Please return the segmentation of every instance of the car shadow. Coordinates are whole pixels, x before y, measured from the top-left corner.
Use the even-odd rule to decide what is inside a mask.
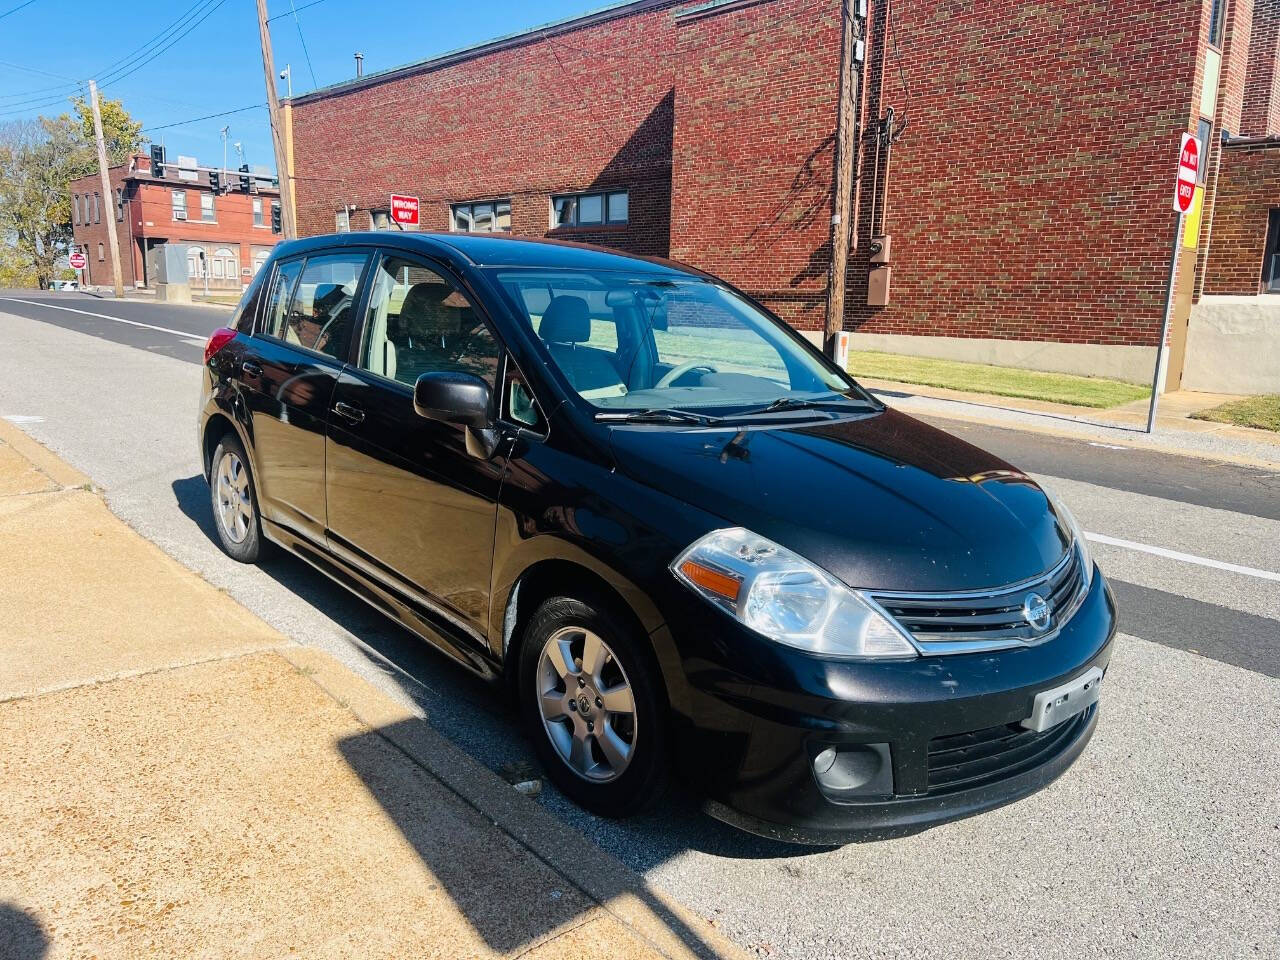
[[[37,918],[13,904],[0,901],[0,956],[6,960],[39,960],[47,955],[49,945],[49,940],[42,925]]]
[[[508,782],[543,776],[532,747],[520,726],[518,716],[504,688],[485,682],[294,555],[275,547],[256,565],[260,571],[340,626],[376,667],[421,709],[432,729]],[[565,823],[587,835],[641,874],[691,849],[733,859],[768,859],[798,857],[825,852],[829,847],[802,846],[750,835],[704,814],[700,798],[682,784],[676,782],[662,802],[652,811],[619,822],[597,817],[579,807],[545,781],[536,801]],[[182,512],[214,543],[218,543],[206,481],[200,475],[172,481],[173,493]]]

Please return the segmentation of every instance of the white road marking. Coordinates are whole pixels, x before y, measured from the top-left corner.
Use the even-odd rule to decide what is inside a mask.
[[[6,301],[25,304],[43,308],[54,309],[75,313],[166,333],[189,339],[193,334],[189,331],[182,331],[141,322],[113,316],[58,305],[7,297],[0,297],[0,301]]]
[[[1184,562],[1241,574],[1261,579],[1280,582],[1280,573],[1220,561],[1149,545],[1085,531],[1085,537],[1091,541]]]
[[[1121,445],[1111,444],[1093,441],[1089,441],[1089,445],[1097,447],[1115,450],[1126,450],[1131,448]]]
[[[21,415],[16,414],[12,415],[4,415],[3,419],[16,425],[37,423],[44,422],[45,418],[40,416],[28,415]]]

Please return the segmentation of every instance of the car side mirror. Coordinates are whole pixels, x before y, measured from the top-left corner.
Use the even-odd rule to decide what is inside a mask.
[[[435,371],[419,375],[414,386],[414,407],[417,414],[425,418],[448,423],[453,423],[480,430],[490,426],[490,391],[487,383],[475,375],[459,372]]]
[[[413,399],[415,412],[422,417],[441,422],[457,424],[467,428],[466,445],[469,454],[486,460],[493,455],[498,443],[498,432],[494,429],[490,416],[490,388],[484,380],[472,374],[446,371],[435,371],[421,374],[415,382]]]

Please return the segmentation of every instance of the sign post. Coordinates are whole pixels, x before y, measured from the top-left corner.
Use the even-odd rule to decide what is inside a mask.
[[[392,194],[390,198],[390,211],[392,221],[403,226],[417,226],[419,222],[419,197]]]
[[[1176,217],[1165,304],[1161,330],[1157,351],[1146,430],[1148,434],[1153,433],[1159,395],[1164,383],[1165,349],[1170,327],[1184,215],[1190,210],[1194,202],[1201,158],[1198,138],[1183,132],[1174,190],[1173,205]]]

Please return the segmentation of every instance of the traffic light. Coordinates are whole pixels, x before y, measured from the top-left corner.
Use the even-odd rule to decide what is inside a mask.
[[[164,145],[152,144],[150,149],[151,167],[153,176],[160,177],[164,177],[165,153]]]
[[[249,165],[246,163],[240,165],[239,170],[240,174],[239,179],[240,189],[244,192],[248,193],[250,189]]]
[[[209,184],[212,191],[216,194],[220,194],[222,185],[219,171],[213,170],[209,172]]]
[[[278,234],[282,232],[282,218],[281,207],[279,203],[273,203],[271,209],[271,228],[273,233]]]

